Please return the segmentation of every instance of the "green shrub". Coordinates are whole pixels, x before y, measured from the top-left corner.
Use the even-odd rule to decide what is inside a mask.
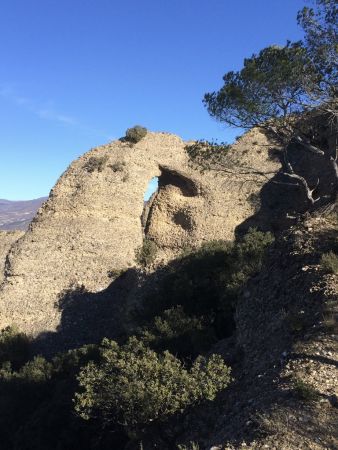
[[[11,362],[11,367],[16,370],[22,366],[26,362],[27,362],[30,356],[30,342],[28,338],[24,333],[20,333],[16,327],[7,327],[0,331],[0,364],[7,362]]]
[[[336,274],[338,273],[338,255],[331,251],[323,254],[321,258],[321,265],[325,271],[329,273]]]
[[[100,156],[91,156],[88,160],[84,165],[85,170],[90,173],[94,172],[95,171],[102,172],[106,164],[108,159],[107,155],[99,157]]]
[[[124,139],[129,142],[133,143],[137,143],[138,142],[143,138],[145,137],[147,133],[147,129],[144,127],[137,125],[133,127],[128,129],[127,128],[126,134]]]
[[[114,173],[115,172],[123,172],[125,168],[125,162],[117,162],[111,165],[110,166]]]
[[[156,294],[156,300],[151,296],[147,301],[145,307],[147,313],[147,305],[150,309],[149,314],[154,316],[162,314],[164,310],[181,305],[187,315],[199,317],[215,312],[219,298],[224,293],[224,285],[222,280],[226,264],[231,264],[231,251],[232,245],[223,241],[213,241],[204,244],[197,250],[175,261],[169,266],[166,274],[160,283],[158,292]]]
[[[296,378],[294,381],[294,391],[299,399],[303,400],[304,401],[314,401],[319,398],[318,397],[319,395],[315,388],[310,384],[300,379]]]
[[[135,259],[138,264],[144,267],[146,267],[153,263],[156,257],[158,249],[157,245],[152,241],[146,238],[143,242],[142,246],[137,249],[135,253]]]
[[[178,306],[164,311],[161,316],[156,316],[152,324],[145,328],[140,334],[140,339],[146,344],[157,351],[167,350],[181,358],[188,358],[195,357],[199,354],[209,349],[216,340],[213,330],[204,323],[203,318],[199,318],[192,316],[188,316],[184,311],[182,306]]]
[[[97,346],[87,346],[55,356],[51,362],[40,356],[35,357],[22,366],[19,370],[13,370],[10,362],[2,364],[0,371],[0,424],[1,448],[11,450],[20,449],[55,450],[79,447],[84,450],[93,449],[87,436],[99,436],[99,431],[86,423],[74,414],[72,400],[77,384],[76,378],[81,366],[86,364],[91,360],[98,359]]]
[[[46,359],[41,356],[37,356],[32,360],[27,362],[20,370],[15,376],[20,379],[26,383],[43,383],[50,379],[52,375],[53,365],[46,360]]]
[[[266,250],[274,241],[274,236],[269,232],[261,232],[254,228],[250,228],[247,233],[243,236],[242,240],[237,244],[236,249],[236,254],[237,258],[240,262],[246,266],[245,271],[252,273],[260,271]]]
[[[75,396],[75,409],[83,419],[98,418],[106,425],[119,424],[133,430],[156,421],[162,421],[176,413],[181,412],[189,406],[203,400],[213,400],[218,392],[226,387],[230,381],[230,369],[226,367],[221,357],[217,355],[213,355],[207,360],[201,357],[196,360],[189,371],[180,361],[167,351],[159,355],[133,336],[125,345],[120,347],[116,342],[105,339],[102,343],[102,362],[98,364],[90,363],[81,370],[78,378],[81,389]]]
[[[163,311],[176,307],[181,306],[188,317],[203,318],[203,326],[209,329],[210,337],[215,333],[218,338],[229,337],[235,330],[234,312],[238,296],[244,284],[253,273],[259,271],[267,248],[273,240],[271,233],[263,233],[256,230],[250,230],[240,242],[232,243],[221,241],[206,242],[198,249],[189,253],[185,251],[184,256],[169,264],[156,292],[145,299],[143,313],[145,320],[151,323],[154,317],[163,315]]]

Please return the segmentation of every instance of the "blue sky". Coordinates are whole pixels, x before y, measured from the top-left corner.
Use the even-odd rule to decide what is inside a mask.
[[[203,93],[220,88],[225,71],[240,69],[243,58],[270,44],[284,44],[287,39],[299,39],[302,35],[296,24],[296,13],[305,3],[301,0],[59,0],[2,0],[0,6],[0,197],[14,200],[34,198],[47,195],[59,176],[75,158],[91,148],[122,136],[128,127],[140,124],[152,130],[176,133],[186,139],[213,139],[231,141],[240,131],[228,129],[210,118],[202,104]]]

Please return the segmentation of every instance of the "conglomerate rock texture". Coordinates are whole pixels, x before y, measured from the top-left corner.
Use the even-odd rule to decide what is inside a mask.
[[[0,286],[4,278],[6,257],[11,247],[20,237],[24,235],[24,231],[0,231]]]
[[[229,152],[228,157],[234,167],[237,163],[257,171],[251,175],[218,171],[201,171],[190,164],[185,142],[175,135],[149,132],[141,141],[133,145],[121,140],[93,149],[74,161],[60,178],[50,194],[48,201],[41,207],[26,234],[10,248],[7,258],[5,276],[0,292],[0,328],[14,323],[23,331],[34,336],[57,330],[60,324],[61,312],[56,304],[63,292],[80,286],[88,292],[99,292],[107,288],[111,281],[108,274],[113,270],[125,269],[135,265],[135,251],[142,243],[145,235],[156,243],[159,249],[155,264],[167,262],[188,246],[198,246],[204,241],[215,239],[233,240],[236,227],[254,214],[258,209],[251,199],[259,196],[262,185],[280,169],[280,163],[270,157],[268,151],[271,146],[266,136],[258,130],[253,130],[241,137]],[[144,215],[144,196],[148,183],[154,177],[159,177],[159,189],[148,210]],[[258,171],[268,173],[262,177]],[[3,250],[0,259],[4,260]]]

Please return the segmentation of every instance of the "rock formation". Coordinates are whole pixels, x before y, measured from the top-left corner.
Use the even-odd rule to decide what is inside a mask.
[[[262,177],[259,173],[249,175],[235,172],[209,171],[202,172],[191,165],[185,148],[186,143],[176,136],[164,133],[148,133],[145,138],[136,144],[118,141],[93,149],[72,163],[54,187],[47,202],[41,207],[26,234],[10,248],[7,258],[5,277],[0,293],[0,328],[15,323],[21,330],[33,335],[56,330],[60,323],[60,311],[55,305],[61,294],[72,287],[83,286],[88,292],[100,292],[110,284],[109,271],[129,268],[135,264],[135,250],[141,245],[145,235],[156,243],[159,249],[155,263],[165,262],[176,256],[185,246],[198,246],[204,241],[215,239],[233,240],[236,227],[254,214],[257,207],[250,199],[259,195],[262,184],[267,182],[280,167],[279,162],[270,158],[268,152],[271,145],[265,135],[256,130],[252,130],[237,141],[230,150],[228,157],[234,165],[239,164],[270,174]],[[148,183],[153,177],[159,177],[159,188],[145,217],[143,213],[144,205],[143,197]],[[145,227],[140,223],[142,214]]]
[[[0,286],[4,278],[6,257],[11,247],[20,237],[24,235],[24,231],[0,231]]]

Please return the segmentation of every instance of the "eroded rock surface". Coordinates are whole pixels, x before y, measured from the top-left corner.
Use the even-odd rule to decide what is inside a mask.
[[[236,227],[255,213],[256,206],[251,201],[252,197],[258,195],[262,186],[279,168],[279,162],[271,159],[268,153],[270,144],[265,135],[256,130],[252,130],[241,138],[229,152],[229,158],[251,168],[267,172],[267,176],[209,171],[203,172],[191,166],[185,147],[186,143],[176,136],[164,133],[150,133],[136,145],[118,141],[93,149],[75,161],[61,177],[52,191],[48,200],[39,211],[30,228],[21,240],[12,246],[8,255],[6,275],[0,294],[0,327],[15,323],[22,330],[33,335],[56,330],[60,323],[61,311],[56,304],[62,292],[80,285],[90,292],[98,292],[105,289],[110,283],[109,272],[135,266],[135,249],[142,244],[144,233],[158,245],[157,263],[165,262],[174,257],[185,247],[191,245],[198,246],[204,241],[215,239],[233,240]],[[143,228],[141,221],[144,205],[143,197],[149,181],[154,177],[159,177],[159,190],[151,204]]]
[[[5,268],[5,264],[7,255],[11,247],[24,233],[23,231],[0,231],[0,286],[4,278]]]

